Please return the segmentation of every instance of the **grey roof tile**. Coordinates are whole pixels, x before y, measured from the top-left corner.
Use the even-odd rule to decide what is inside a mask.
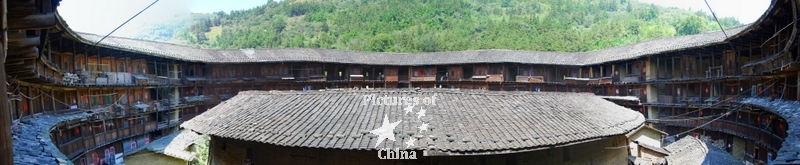
[[[194,132],[185,130],[182,130],[168,135],[158,139],[149,144],[146,149],[157,153],[161,153],[167,155],[177,158],[192,161],[195,157],[194,153],[187,151],[187,148],[196,142],[201,139],[202,135],[200,135]]]
[[[507,92],[497,91],[429,89],[417,91],[411,90],[373,89],[369,90],[335,90],[304,92],[296,91],[245,91],[187,122],[181,126],[201,133],[244,140],[285,146],[366,150],[374,150],[378,137],[368,132],[382,126],[383,116],[387,116],[390,122],[402,121],[394,130],[396,141],[386,140],[377,147],[398,148],[406,148],[405,142],[410,138],[418,138],[414,148],[428,148],[429,144],[439,151],[451,154],[475,154],[501,152],[512,152],[537,149],[545,146],[562,145],[615,135],[621,135],[641,126],[644,120],[643,116],[631,110],[617,105],[591,94],[547,92]],[[413,113],[405,114],[403,105],[364,105],[362,96],[371,94],[402,97],[403,96],[424,98],[437,95],[437,105],[416,105]],[[420,133],[417,127],[423,122],[429,124],[431,129]],[[426,115],[418,119],[416,113],[426,108]]]
[[[666,158],[668,164],[695,165],[708,164],[744,164],[736,158],[729,154],[727,152],[712,145],[706,145],[706,143],[699,139],[689,136],[687,136],[664,147],[670,154]]]

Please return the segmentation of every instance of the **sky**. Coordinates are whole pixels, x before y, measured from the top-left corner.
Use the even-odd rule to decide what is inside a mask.
[[[76,31],[105,35],[153,2],[155,0],[64,0],[57,10],[71,28]],[[148,24],[168,22],[177,15],[195,13],[208,13],[220,11],[229,12],[233,10],[243,10],[266,4],[270,0],[159,0],[152,7],[145,11],[115,32],[111,35],[125,37],[135,37],[137,29]],[[734,17],[743,23],[750,23],[755,21],[762,15],[769,5],[770,0],[708,0],[709,4],[718,17]],[[638,0],[642,2],[653,3],[657,5],[682,8],[695,11],[700,10],[710,13],[703,0]]]
[[[718,18],[725,17],[733,17],[738,19],[742,24],[752,23],[762,16],[771,2],[770,0],[708,0],[708,7],[704,1],[705,0],[638,0],[641,2],[652,3],[661,6],[676,7],[696,11],[701,10],[709,14],[711,13],[708,8],[709,5]]]
[[[67,23],[71,29],[76,31],[93,33],[98,34],[107,34],[156,0],[65,0],[60,2],[57,10]],[[244,10],[268,3],[270,0],[159,0],[155,4],[122,27],[113,34],[114,36],[133,37],[139,28],[149,23],[162,23],[170,20],[178,15],[187,15],[191,13],[208,13],[221,11],[228,12],[235,10]]]

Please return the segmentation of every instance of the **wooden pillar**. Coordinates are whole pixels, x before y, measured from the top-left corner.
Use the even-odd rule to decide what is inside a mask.
[[[27,104],[26,102],[28,109],[28,115],[30,115],[34,114],[33,109],[33,102],[31,98],[27,98]],[[29,85],[27,88],[26,86],[26,93],[27,97],[32,97],[31,88]]]
[[[109,56],[109,62],[108,67],[109,65],[109,71],[107,72],[116,72],[116,66],[118,66],[113,64],[115,64],[115,60],[114,56]],[[109,81],[110,83],[110,80]]]
[[[96,70],[94,71],[98,72],[102,71],[102,62],[101,55],[99,49],[100,48],[95,47],[97,51],[96,50],[97,55],[97,59]]]
[[[56,97],[54,94],[53,89],[50,89],[50,97],[51,95],[50,99],[53,112],[55,112],[57,110],[56,105],[56,101],[55,97]]]
[[[0,94],[0,116],[0,164],[14,164],[13,150],[12,146],[11,125],[11,120],[12,118],[7,100],[7,94]],[[0,0],[0,20],[0,24],[2,31],[0,31],[2,42],[0,42],[0,58],[0,78],[0,82],[6,82],[5,63],[8,37],[7,36],[7,0]],[[0,85],[0,91],[7,92],[7,85]]]
[[[39,88],[37,88],[37,96],[38,96],[40,97],[36,98],[40,100],[40,104],[41,112],[39,113],[44,113],[45,111],[45,104],[44,100],[46,96],[45,97],[42,89],[41,91],[41,87]]]
[[[672,79],[676,78],[675,77],[675,67],[676,69],[675,63],[675,59],[674,57],[670,57],[671,62],[670,66],[671,66],[670,72],[671,70],[670,77]]]
[[[659,74],[660,72],[658,71],[662,70],[660,68],[660,57],[656,57],[656,68],[653,70],[657,73],[653,73],[655,77],[656,81],[659,77],[658,73]]]
[[[124,65],[123,71],[117,71],[119,72],[123,72],[130,73],[129,66],[128,66],[130,59],[131,58],[126,58],[128,57],[124,58],[123,66]]]
[[[84,57],[85,55],[84,61],[83,72],[89,73],[89,60],[87,59],[91,58],[89,56],[89,51],[87,50],[84,51]],[[84,49],[89,49],[88,46],[84,46]]]
[[[75,49],[76,51],[75,42],[72,42],[72,68],[71,66],[72,70],[70,71],[74,74],[75,72],[76,74],[75,69],[77,69],[77,55]]]
[[[14,103],[17,105],[11,108],[13,108],[16,110],[17,114],[17,119],[22,118],[22,115],[24,115],[22,108],[22,100],[21,98],[19,99],[14,99]],[[19,96],[22,92],[19,86],[18,86],[14,88],[14,95],[15,95]]]

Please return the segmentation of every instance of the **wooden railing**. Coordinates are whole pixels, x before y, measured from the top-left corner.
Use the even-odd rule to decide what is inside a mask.
[[[493,82],[500,82],[504,81],[504,76],[501,74],[489,74],[488,76],[487,74],[487,77],[486,81]]]
[[[657,103],[667,103],[669,104],[674,103],[673,98],[673,96],[669,95],[658,95],[658,98]]]
[[[71,141],[61,144],[57,144],[60,151],[70,158],[74,158],[87,149],[98,147],[98,145],[102,145],[119,140],[123,138],[129,137],[132,135],[138,135],[143,134],[147,132],[153,131],[158,129],[158,122],[148,122],[144,124],[130,126],[130,127],[111,130],[101,131],[98,133],[91,135],[85,135],[84,137],[75,139]]]
[[[768,130],[763,129],[745,124],[746,123],[739,123],[731,121],[723,120],[717,120],[702,127],[704,129],[723,132],[730,134],[744,137],[754,141],[760,142],[763,144],[768,145],[774,149],[779,149],[784,139],[773,133]],[[663,120],[657,121],[658,123],[685,127],[697,127],[706,123],[713,119],[698,119],[696,120]]]
[[[525,82],[540,83],[544,82],[544,77],[542,76],[523,76],[519,75],[517,76],[516,77],[516,82]]]
[[[622,77],[621,82],[624,83],[637,83],[641,81],[640,76],[636,75],[630,75],[632,76]]]
[[[420,76],[416,77],[410,77],[410,81],[436,81],[436,77],[434,76]]]
[[[72,157],[76,156],[79,154],[84,150],[85,150],[84,144],[84,140],[81,138],[77,139],[75,139],[69,142],[62,144],[58,145],[59,150],[60,150],[67,155],[65,156]]]

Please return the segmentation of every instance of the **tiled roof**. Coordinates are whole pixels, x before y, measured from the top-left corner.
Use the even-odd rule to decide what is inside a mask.
[[[370,132],[382,126],[384,115],[391,122],[402,121],[393,129],[396,141],[386,140],[376,148],[394,148],[407,149],[405,144],[411,137],[416,140],[415,145],[408,149],[432,151],[431,153],[452,155],[504,153],[526,151],[571,144],[618,135],[623,135],[641,126],[645,118],[640,114],[605,100],[592,94],[547,92],[508,92],[498,91],[433,89],[411,90],[372,89],[368,90],[331,90],[306,92],[294,91],[245,91],[184,123],[182,127],[204,134],[283,146],[361,150],[375,150],[378,137]],[[369,101],[365,106],[364,95],[395,97],[421,98],[420,105],[414,106],[411,113],[406,113],[407,106],[397,105],[374,105]],[[435,104],[424,105],[424,98],[436,97]],[[429,125],[428,131],[420,131],[419,126],[424,123]],[[419,119],[417,113],[424,109],[426,114]]]
[[[21,165],[46,165],[71,164],[70,160],[55,146],[50,137],[50,131],[57,125],[61,123],[89,118],[92,113],[86,113],[89,111],[80,111],[68,113],[51,115],[36,115],[31,118],[27,118],[12,126],[12,138],[14,158],[14,163]]]
[[[668,164],[692,165],[711,164],[723,164],[732,165],[743,164],[742,162],[725,151],[712,145],[706,145],[706,143],[699,139],[689,136],[687,136],[663,148],[667,150],[671,153],[666,158]]]
[[[150,143],[147,147],[147,149],[154,152],[163,154],[171,156],[177,158],[189,161],[193,160],[196,156],[191,152],[187,151],[187,148],[193,144],[202,137],[200,135],[191,131],[186,130],[183,130],[170,134]]]
[[[607,62],[633,59],[645,56],[691,48],[724,43],[726,39],[722,31],[715,31],[695,35],[681,36],[652,40],[623,46],[588,52],[547,52],[512,50],[477,50],[442,52],[407,53],[364,52],[341,50],[298,48],[276,49],[254,49],[232,50],[201,49],[183,45],[110,36],[103,40],[98,46],[151,55],[159,57],[188,61],[212,63],[279,62],[314,62],[383,65],[408,65],[412,66],[425,65],[468,64],[501,63],[544,64],[577,66],[599,64]],[[76,38],[84,43],[93,44],[104,36],[94,34],[68,31],[69,36],[64,37]],[[725,30],[730,35],[737,34],[751,26],[747,25]]]

